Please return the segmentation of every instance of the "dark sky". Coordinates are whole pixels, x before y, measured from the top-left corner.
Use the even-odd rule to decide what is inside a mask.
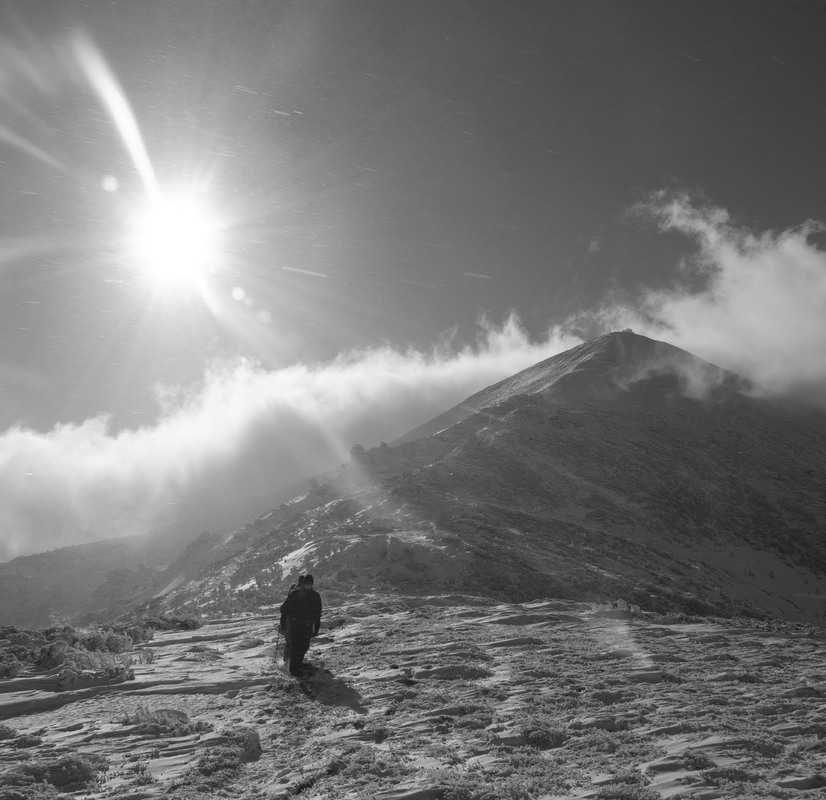
[[[108,413],[110,433],[159,425],[158,384],[171,396],[204,383],[212,365],[250,357],[267,373],[325,363],[356,348],[429,349],[450,333],[455,347],[477,340],[481,315],[498,325],[514,311],[529,342],[610,296],[634,298],[647,287],[670,287],[683,257],[698,245],[682,232],[664,232],[631,210],[657,192],[677,193],[722,210],[757,236],[826,218],[824,75],[826,3],[771,0],[339,0],[332,2],[269,0],[4,0],[0,13],[0,432],[25,427],[48,437],[58,424],[77,424]],[[147,183],[107,100],[74,46],[80,36],[135,118],[148,159],[160,186],[199,187],[225,228],[204,289],[155,287],[124,249],[131,215],[147,197]]]

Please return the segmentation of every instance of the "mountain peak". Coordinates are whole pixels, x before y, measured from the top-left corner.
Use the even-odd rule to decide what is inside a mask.
[[[661,378],[655,385],[659,393],[668,393],[699,399],[707,398],[712,390],[724,384],[741,383],[738,377],[673,345],[637,334],[629,330],[609,333],[545,360],[483,391],[486,404],[502,402],[515,394],[548,394],[561,401],[582,403],[615,401],[637,384]]]
[[[626,330],[606,334],[544,360],[480,391],[452,409],[396,440],[400,443],[429,435],[450,426],[483,409],[499,405],[518,395],[540,395],[553,402],[573,406],[600,404],[658,404],[669,399],[685,397],[697,400],[722,400],[748,388],[744,379],[673,345]]]

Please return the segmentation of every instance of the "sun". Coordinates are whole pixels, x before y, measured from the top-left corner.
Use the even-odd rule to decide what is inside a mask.
[[[198,288],[218,265],[221,241],[222,224],[199,193],[183,192],[159,192],[149,198],[129,219],[129,249],[131,257],[152,288],[163,293],[178,293]]]

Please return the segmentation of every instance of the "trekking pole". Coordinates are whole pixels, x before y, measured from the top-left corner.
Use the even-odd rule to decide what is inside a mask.
[[[281,632],[280,627],[278,629],[273,661],[277,666],[278,656],[278,647],[280,640],[280,636]]]

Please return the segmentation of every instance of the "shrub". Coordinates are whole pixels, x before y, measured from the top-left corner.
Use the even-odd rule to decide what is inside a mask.
[[[759,776],[748,772],[738,767],[731,766],[708,769],[702,773],[702,777],[705,782],[717,786],[733,782],[748,783],[755,783],[760,780]]]
[[[14,654],[8,653],[0,653],[0,679],[7,678],[12,678],[17,676],[24,670],[25,666]]]
[[[228,731],[225,734],[239,751],[239,756],[241,763],[247,763],[252,761],[256,761],[261,757],[262,751],[259,735],[255,729],[251,727],[243,727]]]
[[[159,736],[186,736],[195,733],[209,732],[214,728],[211,724],[203,721],[191,722],[187,714],[176,709],[169,708],[150,710],[144,705],[139,705],[133,714],[126,713],[120,721],[124,725],[132,725],[139,726],[135,732],[145,734]]]
[[[129,637],[134,644],[136,644],[150,641],[154,636],[154,631],[151,627],[144,625],[132,625],[124,629],[125,635]]]
[[[8,726],[4,724],[0,724],[0,741],[7,739],[13,738],[18,735],[15,730]]]
[[[684,751],[681,759],[685,768],[689,770],[703,770],[713,768],[716,764],[709,756],[702,752],[693,750],[689,748]]]
[[[71,649],[67,643],[62,641],[56,641],[46,647],[42,647],[36,662],[38,666],[49,669],[62,665],[64,663],[66,651]]]
[[[86,670],[80,669],[68,662],[60,671],[57,676],[56,691],[62,691],[71,690],[102,683],[116,683],[134,679],[134,672],[126,666],[119,664],[94,670]]]
[[[138,761],[127,769],[135,774],[134,785],[148,785],[156,782],[156,779],[149,773],[146,761]]]
[[[604,787],[597,792],[596,797],[599,800],[661,800],[661,796],[658,792],[640,785],[625,785],[621,786],[616,786]]]
[[[185,712],[175,709],[161,709],[151,710],[145,705],[139,704],[133,714],[126,713],[121,720],[122,724],[156,723],[163,724],[172,724],[189,723],[189,718]]]
[[[131,638],[124,634],[109,633],[105,639],[105,648],[108,652],[118,654],[132,649],[133,641]]]
[[[0,800],[53,800],[57,798],[65,797],[65,795],[52,785],[47,783],[38,782],[33,784],[12,787],[8,786],[4,787],[0,787]]]
[[[54,627],[42,631],[40,641],[44,639],[50,643],[39,646],[38,651],[27,651],[21,660],[47,670],[66,665],[76,670],[97,670],[131,666],[131,657],[124,655],[132,650],[135,641],[146,641],[152,638],[153,633],[150,629],[138,626],[109,628],[105,630],[94,629],[81,631],[67,626],[60,628]],[[8,655],[8,648],[5,653],[0,655],[0,659]]]
[[[197,770],[203,775],[210,776],[223,771],[236,771],[240,766],[240,751],[236,748],[228,746],[221,746],[207,749],[200,758],[197,765]]]
[[[528,744],[532,747],[542,750],[554,749],[562,746],[569,739],[568,735],[562,728],[536,723],[533,724],[529,723],[524,726],[522,731]]]
[[[49,622],[51,626],[56,629],[72,628],[72,621],[70,616],[64,612],[53,610],[51,610],[49,614]]]
[[[134,663],[145,664],[149,664],[153,663],[155,659],[155,655],[152,650],[146,649],[141,649],[134,652],[130,657]]]
[[[14,742],[14,746],[18,748],[24,748],[35,747],[41,745],[43,740],[38,736],[30,734],[22,734],[17,736]]]
[[[99,631],[94,631],[82,640],[82,646],[89,651],[107,651],[107,638],[105,634]]]
[[[203,793],[210,793],[226,785],[236,778],[242,762],[241,750],[229,744],[212,747],[205,750],[199,759],[197,765],[184,776],[181,780],[170,787],[173,793],[167,796],[172,800],[189,798],[192,790],[199,792],[198,797]]]
[[[72,753],[52,762],[35,759],[25,762],[3,774],[3,781],[7,786],[24,787],[39,783],[47,783],[67,793],[82,790],[96,779],[97,773],[109,769],[106,759],[96,754],[84,754]]]
[[[773,740],[767,736],[757,736],[746,740],[745,745],[746,749],[758,753],[763,756],[769,757],[776,756],[784,752],[785,748],[784,744],[778,741]]]
[[[440,777],[439,787],[443,800],[531,800],[535,795],[524,783],[517,778],[509,777],[489,777],[467,773],[459,773],[449,774],[443,771]]]
[[[132,665],[132,657],[127,654],[115,654],[107,652],[89,651],[81,649],[75,650],[70,648],[64,651],[62,666],[79,672],[84,671],[103,671],[112,670],[117,671],[124,670]]]

